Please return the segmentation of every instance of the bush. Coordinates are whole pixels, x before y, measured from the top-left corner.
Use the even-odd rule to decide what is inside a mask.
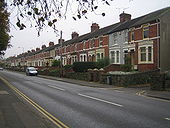
[[[123,64],[122,66],[121,64],[121,69],[122,67],[123,71],[128,72],[132,71],[132,65],[128,64]]]
[[[98,69],[105,67],[109,65],[109,58],[105,58],[103,59],[99,59],[96,64]]]
[[[59,60],[53,60],[52,65],[54,67],[59,67],[61,63],[60,62]]]
[[[60,69],[56,69],[49,71],[49,75],[52,76],[60,76]]]
[[[76,72],[87,72],[88,69],[92,69],[97,68],[96,63],[97,62],[77,62],[73,63],[73,70]]]
[[[70,65],[65,65],[63,68],[66,70],[70,69],[74,66]]]

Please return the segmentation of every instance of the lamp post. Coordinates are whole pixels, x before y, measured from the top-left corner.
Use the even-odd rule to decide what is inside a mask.
[[[60,33],[60,43],[61,49],[60,53],[61,51],[60,56],[60,62],[61,74],[60,76],[62,77],[63,73],[62,64],[62,30]]]

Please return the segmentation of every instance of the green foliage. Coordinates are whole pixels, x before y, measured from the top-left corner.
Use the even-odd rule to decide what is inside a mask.
[[[73,1],[65,0],[10,0],[12,1],[6,0],[10,6],[7,6],[13,10],[16,8],[16,17],[22,22],[17,22],[17,28],[18,26],[21,30],[25,28],[26,26],[26,24],[24,24],[25,19],[27,20],[29,19],[31,26],[35,23],[35,26],[38,31],[38,35],[44,27],[48,26],[54,29],[54,32],[58,32],[57,28],[56,22],[60,20],[57,19],[67,18],[66,17],[71,15],[75,21],[76,20],[83,18],[83,17],[87,19],[88,18],[87,15],[89,12],[95,12],[96,14],[96,10],[101,16],[105,16],[106,15],[105,12],[98,12],[98,10],[101,6],[102,7],[99,3],[99,2],[104,3],[101,5],[110,6],[110,2],[112,2],[112,0],[101,0],[97,1],[93,0],[77,0]]]
[[[63,68],[66,70],[70,69],[74,66],[72,65],[65,65]]]
[[[60,62],[59,60],[55,60],[52,62],[52,66],[55,67],[59,67],[61,63]]]
[[[73,63],[73,70],[76,72],[87,72],[88,69],[92,69],[97,68],[96,63],[97,62],[77,62]]]
[[[0,3],[0,54],[2,54],[2,51],[5,50],[6,50],[6,49],[9,44],[10,37],[9,34],[9,30],[10,32],[9,27],[9,19],[8,21],[9,14],[6,9],[6,5],[4,1],[5,0],[1,0]]]
[[[123,64],[122,66],[121,64],[121,69],[122,67],[123,71],[128,72],[132,71],[132,65],[128,64]]]
[[[0,67],[5,67],[5,63],[1,63],[0,61]]]
[[[60,76],[60,69],[56,69],[49,71],[49,74],[47,75],[54,76],[58,76],[56,77]]]
[[[109,58],[105,58],[103,59],[99,59],[96,64],[98,69],[108,66],[110,62],[109,63]]]

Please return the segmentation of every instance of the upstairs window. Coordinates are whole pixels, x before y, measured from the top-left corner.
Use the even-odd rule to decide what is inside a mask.
[[[143,27],[143,39],[149,38],[149,26],[147,25]]]
[[[99,46],[102,46],[103,44],[103,37],[100,37],[99,40]]]
[[[91,41],[91,48],[95,47],[95,40],[93,38]]]
[[[134,41],[134,31],[131,31],[131,41]]]
[[[113,45],[117,44],[117,33],[113,33]]]
[[[83,49],[86,49],[86,43],[87,42],[83,41]]]

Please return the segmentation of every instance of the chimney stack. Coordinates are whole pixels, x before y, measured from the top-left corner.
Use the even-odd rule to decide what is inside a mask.
[[[66,40],[63,39],[58,39],[58,44],[62,43]]]
[[[100,28],[98,24],[96,23],[92,23],[91,30],[91,32],[93,32],[99,29]]]
[[[131,15],[126,13],[125,14],[123,10],[123,14],[122,12],[119,16],[120,18],[120,22],[123,23],[123,22],[131,20]]]
[[[80,35],[76,32],[72,32],[71,37],[72,35],[72,39],[74,39],[78,37]]]
[[[54,42],[49,42],[49,47],[54,46]]]
[[[39,51],[40,49],[41,48],[36,48],[36,51]]]
[[[33,50],[32,48],[31,52],[35,52],[34,48]]]
[[[46,48],[46,45],[42,45],[42,49]]]

